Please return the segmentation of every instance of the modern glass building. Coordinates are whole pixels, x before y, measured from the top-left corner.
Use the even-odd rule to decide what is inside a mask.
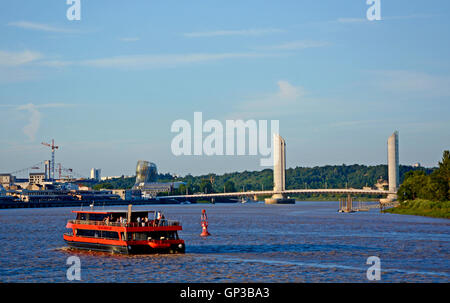
[[[145,183],[143,184],[148,183],[155,182],[157,179],[157,168],[156,164],[153,163],[148,161],[140,160],[137,162],[136,171],[136,180],[135,184],[133,188],[137,188],[140,184]]]

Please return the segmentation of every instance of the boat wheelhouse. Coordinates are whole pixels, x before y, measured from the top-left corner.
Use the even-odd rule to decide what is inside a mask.
[[[131,211],[131,204],[127,210],[89,210],[71,211],[76,214],[75,220],[69,220],[66,226],[68,232],[63,235],[65,242],[72,248],[128,254],[169,253],[185,253],[185,247],[184,240],[179,238],[178,232],[182,227],[179,221],[167,220],[161,212],[149,211]]]

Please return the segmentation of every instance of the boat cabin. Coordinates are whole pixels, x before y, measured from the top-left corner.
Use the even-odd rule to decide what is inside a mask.
[[[76,220],[89,221],[104,221],[107,219],[111,222],[116,222],[120,223],[120,219],[128,219],[128,212],[124,210],[111,210],[107,211],[72,211],[77,214]],[[156,211],[131,211],[131,220],[127,223],[136,222],[147,219],[150,220],[156,219]]]

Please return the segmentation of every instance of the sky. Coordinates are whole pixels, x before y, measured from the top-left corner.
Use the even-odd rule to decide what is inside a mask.
[[[264,169],[260,164],[261,155],[174,155],[170,146],[177,133],[170,131],[174,121],[182,119],[194,124],[194,112],[201,112],[204,120],[217,120],[225,125],[226,120],[279,121],[279,132],[286,141],[287,167],[356,164],[374,165],[387,163],[387,139],[394,131],[399,130],[400,164],[410,165],[417,162],[427,167],[436,166],[446,148],[450,150],[450,1],[381,0],[381,20],[370,21],[366,18],[369,7],[365,0],[273,1],[120,1],[80,0],[80,20],[68,20],[66,11],[72,7],[63,0],[41,0],[37,1],[2,0],[0,6],[0,173],[14,172],[50,158],[50,149],[40,143],[54,139],[59,148],[56,152],[56,162],[87,177],[91,167],[101,168],[103,176],[134,175],[137,160],[147,160],[157,164],[159,172],[193,175]]]

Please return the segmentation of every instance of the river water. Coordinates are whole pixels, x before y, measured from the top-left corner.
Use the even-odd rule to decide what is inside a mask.
[[[381,264],[381,282],[450,282],[450,220],[405,215],[381,214],[376,208],[367,212],[337,213],[338,202],[298,202],[294,205],[266,205],[262,203],[229,204],[152,205],[133,207],[144,210],[162,210],[167,218],[181,221],[184,230],[179,233],[186,243],[186,255],[151,255],[129,256],[67,250],[62,237],[67,220],[74,218],[70,208],[10,209],[0,210],[0,282],[68,282],[66,274],[69,267],[66,263],[68,256],[79,256],[81,263],[81,282],[88,282],[338,282],[369,282],[365,274],[371,265],[366,263],[369,256],[379,257]],[[201,238],[200,214],[202,209],[206,209],[209,221],[210,238]],[[110,209],[127,209],[123,207],[104,207]]]

